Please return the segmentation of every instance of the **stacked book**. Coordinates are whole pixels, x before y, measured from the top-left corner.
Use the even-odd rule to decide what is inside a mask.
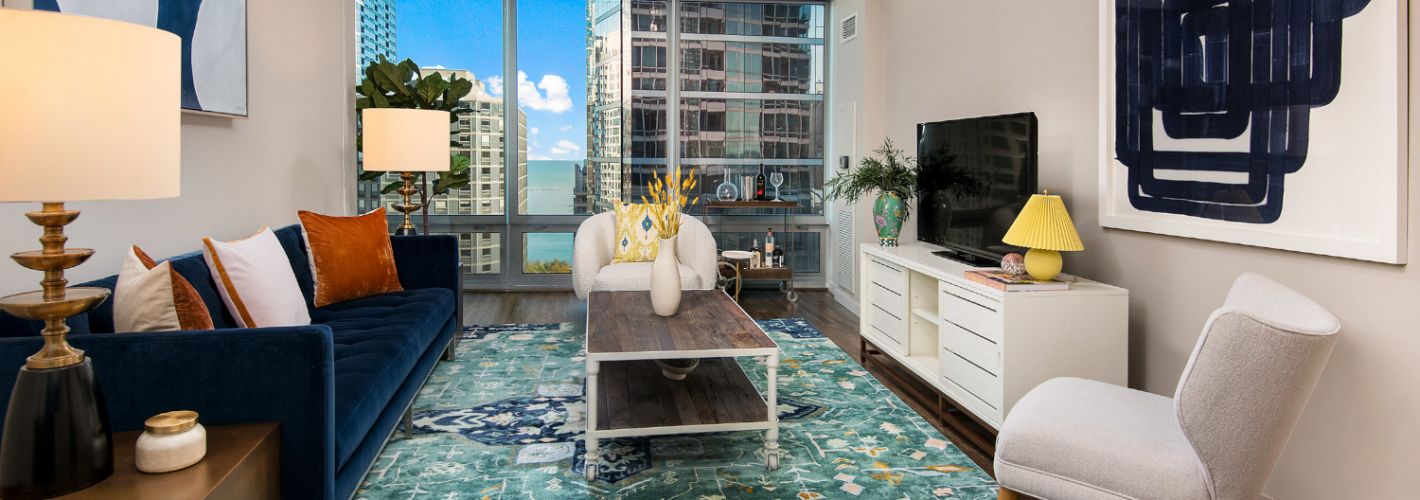
[[[1007,273],[999,269],[981,269],[965,272],[965,277],[973,281],[989,286],[998,290],[1009,292],[1026,291],[1060,291],[1069,289],[1069,283],[1058,279],[1046,280],[1036,280],[1027,275],[1018,275]]]

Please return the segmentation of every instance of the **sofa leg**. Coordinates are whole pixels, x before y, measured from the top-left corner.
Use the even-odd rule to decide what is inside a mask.
[[[1022,500],[1020,494],[1004,487],[999,487],[998,496],[998,500]]]
[[[411,404],[404,413],[402,425],[405,438],[409,439],[413,437],[413,407]]]
[[[454,361],[456,357],[456,350],[458,345],[459,339],[456,337],[450,341],[445,351],[442,356],[442,361]]]

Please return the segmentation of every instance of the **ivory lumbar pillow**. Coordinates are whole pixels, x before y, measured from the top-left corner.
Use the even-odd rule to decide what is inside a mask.
[[[259,233],[246,239],[229,242],[222,242],[204,237],[204,256],[222,299],[240,327],[247,328],[291,326],[303,326],[311,323],[305,300],[283,247],[270,228],[263,228]]]
[[[309,263],[314,281],[314,307],[319,308],[332,304],[377,295],[402,291],[391,243],[385,209],[379,208],[363,215],[348,217],[329,216],[307,211],[298,211],[309,258]]]
[[[126,256],[115,287],[113,316],[116,332],[146,332],[188,330],[213,330],[213,323],[210,314],[200,296],[187,280],[174,270],[169,262],[157,263],[137,246],[132,246]]]

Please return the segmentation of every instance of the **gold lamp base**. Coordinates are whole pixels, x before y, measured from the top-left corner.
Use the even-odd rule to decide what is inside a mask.
[[[63,202],[46,202],[41,211],[26,213],[27,218],[45,229],[40,239],[42,250],[16,253],[10,257],[26,268],[44,272],[42,290],[12,295],[0,299],[0,309],[16,317],[46,322],[42,333],[44,344],[39,352],[27,358],[26,367],[33,369],[53,369],[81,364],[85,358],[83,351],[68,345],[66,337],[69,331],[65,319],[89,310],[103,302],[112,292],[103,288],[66,288],[65,270],[77,266],[93,255],[91,249],[68,249],[63,246],[68,239],[63,232],[63,227],[78,217],[79,211],[65,210]]]
[[[417,230],[411,219],[411,213],[418,211],[424,206],[420,203],[412,201],[412,195],[417,194],[418,190],[414,186],[413,181],[415,174],[411,172],[401,172],[401,178],[404,184],[397,192],[403,196],[403,203],[392,205],[395,209],[403,214],[403,221],[396,231],[395,235],[418,235]]]

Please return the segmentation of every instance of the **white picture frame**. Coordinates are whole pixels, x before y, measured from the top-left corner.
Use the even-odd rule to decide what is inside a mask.
[[[1316,19],[1310,25],[1319,39],[1326,29],[1338,34],[1340,62],[1330,62],[1340,83],[1329,101],[1313,96],[1314,105],[1269,107],[1261,127],[1249,117],[1246,130],[1232,138],[1173,138],[1171,133],[1227,135],[1221,127],[1195,126],[1198,115],[1232,113],[1228,111],[1197,110],[1219,102],[1241,102],[1217,97],[1237,65],[1224,37],[1193,36],[1231,20],[1229,12],[1156,16],[1131,0],[1099,0],[1100,134],[1099,217],[1105,227],[1394,264],[1406,263],[1408,168],[1408,17],[1406,0],[1371,0],[1358,12],[1323,28]],[[1155,58],[1121,55],[1170,49],[1144,46],[1171,36],[1181,41],[1175,53],[1193,51],[1173,61],[1172,69],[1191,64],[1193,69],[1139,76],[1156,67]],[[1124,56],[1137,69],[1129,83],[1118,82],[1117,61]],[[1323,70],[1312,68],[1308,96],[1324,94]],[[1123,101],[1117,89],[1136,90],[1151,84],[1170,92],[1125,92]],[[1244,166],[1251,171],[1211,171],[1223,163]],[[1274,93],[1251,99],[1303,100],[1294,93],[1278,99]],[[1116,19],[1135,19],[1117,35]],[[1225,196],[1245,192],[1268,193],[1258,198]],[[1311,66],[1336,58],[1312,54]],[[1190,85],[1210,88],[1191,93],[1174,91]],[[1294,172],[1277,166],[1302,159]],[[1161,104],[1151,101],[1157,94],[1176,99]],[[1126,130],[1125,144],[1116,149],[1119,130]],[[1267,63],[1295,60],[1285,53]],[[1137,166],[1131,167],[1121,160],[1120,150]],[[1293,50],[1322,51],[1319,44]],[[1272,135],[1251,136],[1265,126]],[[1127,50],[1117,52],[1121,35]],[[1166,165],[1194,165],[1178,170]],[[1125,102],[1125,113],[1118,113],[1120,101]],[[1159,81],[1175,77],[1182,83]],[[1286,133],[1286,139],[1266,141]],[[1254,32],[1251,43],[1261,44]],[[1229,186],[1221,190],[1202,186]]]

